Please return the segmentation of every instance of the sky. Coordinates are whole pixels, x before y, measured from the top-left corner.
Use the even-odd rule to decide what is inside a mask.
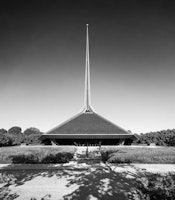
[[[143,133],[175,128],[175,11],[175,2],[170,0],[131,0],[95,0],[91,1],[87,0],[41,0],[28,0],[24,1],[14,0],[1,0],[0,5],[0,128],[9,129],[13,126],[20,126],[24,130],[30,127],[35,127],[44,132],[49,130],[75,115],[83,109],[84,103],[85,44],[86,40],[86,24],[89,23],[91,84],[91,98],[92,106],[96,112],[116,124],[135,133]]]

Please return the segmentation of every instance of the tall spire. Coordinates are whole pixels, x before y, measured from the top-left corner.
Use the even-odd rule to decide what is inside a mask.
[[[89,37],[88,28],[88,24],[86,24],[86,59],[85,74],[85,105],[84,112],[92,112],[92,109],[90,105],[91,101],[90,88],[90,68],[89,53]]]

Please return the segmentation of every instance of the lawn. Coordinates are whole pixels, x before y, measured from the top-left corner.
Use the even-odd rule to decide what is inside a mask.
[[[15,147],[1,147],[0,150],[0,162],[1,164],[8,163],[41,163],[43,160],[43,163],[50,163],[65,162],[70,160],[73,156],[76,149],[75,147],[66,146],[64,147],[60,146],[54,147],[49,146],[41,147],[26,146],[26,147],[17,146]],[[59,159],[62,158],[64,157],[63,161]]]
[[[169,147],[149,148],[145,148],[123,147],[102,147],[101,150],[102,158],[104,162],[106,161],[112,163],[143,163],[150,164],[148,163],[161,164],[175,164],[175,147]]]
[[[9,163],[34,163],[32,164],[39,163],[63,163],[68,162],[72,159],[74,154],[76,150],[76,147],[70,146],[62,146],[50,147],[52,146],[34,147],[27,146],[25,147],[20,146],[16,147],[0,147],[0,164]],[[102,161],[112,163],[129,163],[162,164],[175,164],[175,147],[169,147],[149,148],[143,147],[138,148],[132,147],[101,147]]]

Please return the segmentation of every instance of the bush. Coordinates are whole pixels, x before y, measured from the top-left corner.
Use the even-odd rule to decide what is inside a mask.
[[[119,157],[115,158],[116,157],[110,159],[110,163],[116,163],[120,164],[125,163],[129,164],[132,163],[131,159],[129,158],[125,158]]]
[[[102,151],[101,154],[102,161],[105,163],[107,162],[109,158],[109,153],[110,155],[109,151]]]
[[[15,164],[20,164],[18,163],[22,164],[20,163],[31,164],[35,164],[39,163],[39,160],[37,155],[36,154],[32,154],[24,155],[26,154],[22,154],[18,155],[11,156],[12,158],[12,162]]]
[[[38,161],[36,162],[42,163],[42,160],[45,158],[51,156],[49,155],[54,155],[58,154],[59,155],[56,157],[61,156],[62,159],[63,159],[63,156],[68,161],[72,159],[76,149],[75,147],[70,147],[64,146],[66,147],[61,147],[59,146],[55,148],[47,146],[40,148],[42,147],[33,147],[27,146],[23,147],[19,146],[15,146],[11,147],[1,147],[0,150],[0,163],[13,163],[13,160],[19,163],[20,163],[20,159],[21,159],[21,163],[25,163],[22,161],[24,158],[24,160],[28,159],[25,157],[29,157],[29,161],[30,159],[35,161],[37,159],[29,155],[33,155],[38,158]],[[57,159],[57,161],[60,162],[65,162],[67,161],[62,160],[60,161]],[[61,153],[59,154],[57,153]]]
[[[66,152],[64,153],[58,153],[54,155],[54,154],[47,155],[47,156],[42,159],[41,163],[66,163],[70,161],[73,157],[73,154]]]
[[[140,199],[149,200],[174,200],[175,198],[175,174],[168,173],[170,174],[166,175],[163,176],[159,174],[153,174],[147,175],[147,177],[140,180],[137,180],[136,187],[136,191],[135,195]]]
[[[43,164],[56,163],[66,163],[70,161],[73,157],[73,154],[68,152],[62,152],[58,153],[52,153],[44,155],[40,153],[26,154],[21,154],[10,156],[12,163],[17,164],[23,163],[28,164],[38,164],[45,163]]]
[[[107,162],[114,163],[119,163],[117,164],[122,163],[131,163],[131,159],[123,157],[117,156],[114,154],[118,154],[116,153],[120,151],[113,152],[107,151],[102,151],[101,154],[102,161],[105,163]]]

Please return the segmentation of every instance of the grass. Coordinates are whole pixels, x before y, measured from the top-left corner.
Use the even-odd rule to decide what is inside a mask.
[[[175,147],[170,147],[150,148],[144,148],[124,147],[102,147],[101,149],[102,159],[104,162],[117,163],[136,163],[155,164],[175,164]]]
[[[1,147],[0,150],[0,162],[1,164],[10,163],[52,163],[67,162],[72,158],[75,151],[76,150],[75,147],[68,147],[70,146],[64,147],[59,146],[57,147],[48,147],[50,146],[42,147],[29,147],[31,146],[26,147],[22,147],[18,146],[19,147]]]
[[[53,147],[49,146],[39,147],[31,147],[29,146],[25,147],[0,147],[0,164],[9,163],[57,163],[68,162],[72,158],[76,148],[72,146],[61,146]],[[175,147],[148,148],[142,147],[144,148],[124,147],[101,147],[102,160],[105,162],[116,163],[134,163],[157,164],[175,164]]]

